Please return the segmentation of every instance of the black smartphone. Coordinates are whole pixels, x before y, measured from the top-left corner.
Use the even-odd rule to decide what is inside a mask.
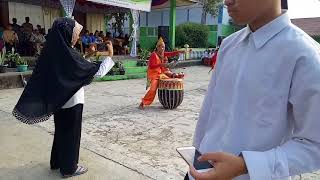
[[[196,170],[206,170],[214,168],[214,167],[210,162],[206,161],[199,161],[198,159],[201,155],[201,153],[194,147],[181,147],[176,149],[177,151],[187,163],[189,165],[193,165]]]

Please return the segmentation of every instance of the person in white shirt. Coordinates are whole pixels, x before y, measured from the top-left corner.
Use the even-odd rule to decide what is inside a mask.
[[[319,108],[320,98],[320,46],[303,31],[291,23],[287,12],[281,10],[281,0],[225,0],[229,14],[237,24],[248,24],[248,26],[224,39],[220,48],[216,67],[213,72],[205,98],[201,109],[194,136],[194,145],[203,155],[199,160],[204,161],[210,160],[213,164],[215,169],[205,172],[198,172],[191,165],[190,172],[185,179],[208,180],[285,180],[290,179],[294,176],[320,169],[320,112]]]
[[[89,84],[95,76],[101,77],[107,74],[114,64],[111,58],[113,54],[111,50],[108,57],[106,57],[99,66],[96,65],[84,59],[80,53],[76,51],[73,47],[77,41],[82,28],[82,26],[74,20],[69,18],[59,18],[54,21],[43,50],[38,59],[37,64],[29,81],[12,113],[20,121],[28,124],[32,124],[48,120],[50,116],[54,115],[55,130],[50,162],[50,169],[55,170],[59,169],[63,178],[79,175],[86,173],[88,169],[86,167],[78,165],[81,134],[82,115],[84,100],[84,91],[83,86]],[[112,49],[112,45],[109,43],[109,49]]]

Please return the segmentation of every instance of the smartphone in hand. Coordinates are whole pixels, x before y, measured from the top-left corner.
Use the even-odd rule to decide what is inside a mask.
[[[201,155],[201,154],[196,148],[191,146],[192,147],[181,147],[176,149],[178,153],[179,153],[186,162],[189,165],[193,165],[194,168],[199,171],[206,171],[211,169],[215,167],[208,161],[199,161],[198,159]]]

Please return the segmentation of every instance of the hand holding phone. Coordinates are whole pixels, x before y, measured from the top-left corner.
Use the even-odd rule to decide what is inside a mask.
[[[191,166],[191,165],[197,170],[209,170],[215,167],[208,161],[199,161],[198,159],[201,155],[201,153],[194,147],[181,147],[176,149],[178,153],[179,153],[189,166]]]

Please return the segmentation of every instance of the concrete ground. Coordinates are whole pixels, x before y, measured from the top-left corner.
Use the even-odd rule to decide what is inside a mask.
[[[188,167],[176,152],[177,147],[191,145],[193,134],[201,105],[208,83],[210,76],[208,67],[197,66],[183,69],[176,69],[177,73],[182,71],[186,73],[184,102],[175,110],[164,110],[157,99],[154,104],[143,111],[137,108],[141,98],[145,92],[145,79],[122,81],[105,82],[93,83],[85,88],[86,100],[83,117],[83,126],[80,156],[80,163],[85,165],[90,169],[87,174],[71,179],[107,179],[124,180],[157,179],[161,180],[174,179],[182,179]],[[52,119],[46,122],[31,126],[23,124],[14,119],[10,114],[23,89],[0,90],[0,179],[6,180],[17,179],[37,180],[48,179],[60,179],[58,171],[49,171],[49,162],[53,130],[53,123]],[[319,173],[303,175],[303,179],[320,179]]]

